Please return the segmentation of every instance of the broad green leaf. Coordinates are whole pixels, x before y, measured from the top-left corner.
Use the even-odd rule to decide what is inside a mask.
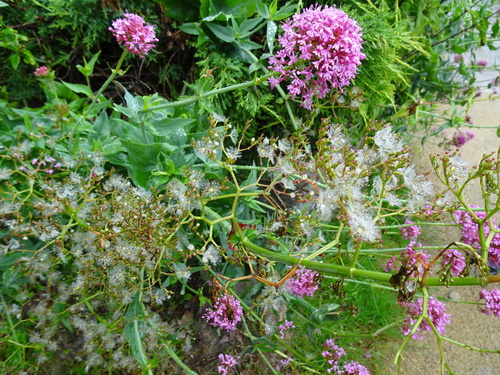
[[[452,51],[457,54],[461,54],[467,51],[467,49],[457,44],[454,44],[452,47]]]
[[[256,0],[256,5],[258,13],[260,16],[266,19],[268,19],[270,15],[269,12],[269,10],[266,4],[263,3],[262,0]]]
[[[108,139],[102,144],[102,148],[101,150],[104,156],[107,157],[125,151],[125,149],[119,139]]]
[[[263,48],[263,46],[248,39],[243,39],[238,41],[239,45],[244,48],[250,50],[258,49]],[[244,56],[246,57],[246,52],[244,52]]]
[[[135,319],[142,319],[144,316],[144,312],[143,308],[142,303],[139,298],[141,298],[140,297],[139,293],[135,293],[134,300],[129,304],[125,317],[127,321],[131,322]]]
[[[294,14],[296,8],[296,4],[290,4],[281,8],[275,13],[271,12],[271,16],[272,20],[277,21],[279,21],[289,17]],[[274,1],[271,6],[271,8],[274,3]]]
[[[493,25],[491,28],[492,38],[494,38],[498,36],[500,30],[500,26],[498,22],[494,24]]]
[[[253,18],[251,19],[245,20],[239,27],[240,38],[243,38],[251,36],[255,31],[255,30],[262,21],[262,19],[260,18]]]
[[[67,88],[76,93],[84,94],[91,99],[93,98],[93,93],[88,86],[87,86],[80,84],[74,84],[63,81],[62,80],[62,84],[66,86]]]
[[[54,82],[53,82],[58,98],[63,98],[72,101],[79,99],[79,96],[71,89],[61,82],[56,81]],[[45,93],[48,95],[51,95],[51,91]]]
[[[235,39],[234,31],[231,27],[227,26],[223,26],[215,23],[209,22],[210,23],[205,23],[205,24],[216,37],[225,42],[230,43],[234,41]]]
[[[132,353],[142,368],[146,367],[148,361],[143,349],[141,336],[140,334],[140,330],[144,330],[146,323],[142,321],[134,320],[125,326],[124,332],[127,339],[129,343]]]
[[[26,256],[26,253],[21,251],[15,251],[17,252],[10,253],[9,256],[5,255],[1,256],[0,259],[0,271],[4,271],[8,269],[17,262],[20,257]]]
[[[10,61],[13,68],[15,69],[19,66],[20,60],[20,55],[16,53],[9,55],[9,61]]]
[[[170,135],[178,130],[183,128],[194,123],[196,119],[180,118],[164,119],[160,121],[150,121],[150,122],[154,129],[159,130],[157,135],[166,136]]]
[[[258,60],[260,61],[255,62],[250,65],[248,69],[249,73],[252,73],[261,69],[264,65],[262,64],[262,60]]]
[[[130,176],[134,183],[143,187],[147,187],[149,185],[149,181],[152,176],[152,171],[159,168],[156,164],[157,156],[163,153],[166,155],[177,148],[166,143],[142,144],[125,141],[121,141],[127,152],[127,164],[126,166]]]
[[[114,104],[113,106],[115,109],[129,118],[134,118],[134,113],[132,109],[123,106],[118,104]]]
[[[268,20],[267,25],[266,38],[266,42],[268,47],[271,54],[273,53],[274,45],[275,38],[277,30],[277,26],[276,22],[272,20]]]
[[[93,125],[93,129],[101,135],[108,137],[110,136],[111,130],[110,126],[109,125],[109,119],[107,113],[103,111],[99,115],[95,121]]]
[[[196,22],[192,22],[190,23],[186,23],[180,26],[179,29],[184,32],[191,35],[200,35],[201,30],[200,29]]]

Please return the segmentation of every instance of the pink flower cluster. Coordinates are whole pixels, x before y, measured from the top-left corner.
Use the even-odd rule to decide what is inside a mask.
[[[370,375],[370,374],[367,368],[357,362],[352,361],[348,363],[341,363],[340,360],[346,353],[344,349],[335,344],[335,341],[332,339],[328,339],[324,345],[328,348],[322,352],[322,356],[327,359],[328,363],[331,367],[327,370],[329,374],[330,373],[334,372],[339,375]]]
[[[457,223],[461,225],[462,231],[462,236],[461,241],[477,249],[481,249],[479,234],[479,226],[470,213],[466,211],[460,211],[458,210],[454,212],[454,216]],[[490,265],[497,266],[500,262],[500,233],[495,233],[488,249],[488,257]],[[488,220],[483,224],[485,237],[488,237],[491,231]],[[475,214],[480,221],[486,218],[486,212],[482,211],[476,211]],[[496,231],[499,230],[498,226],[495,224],[494,219],[491,219],[492,228]],[[471,205],[470,208],[477,208],[478,206]]]
[[[420,229],[418,225],[412,225],[410,224],[414,224],[414,222],[408,219],[405,220],[405,225],[410,225],[410,226],[400,228],[400,230],[402,237],[409,240],[413,240],[417,238],[420,234],[421,233]]]
[[[158,41],[155,35],[155,32],[153,26],[146,24],[143,18],[133,13],[124,13],[124,18],[113,21],[112,26],[108,30],[112,31],[114,36],[116,37],[119,44],[123,44],[127,51],[143,58],[147,55],[150,50],[155,47],[154,42]]]
[[[40,77],[49,75],[50,71],[49,70],[46,66],[42,66],[36,69],[35,68],[34,74],[35,76]]]
[[[449,268],[454,276],[458,277],[462,272],[466,266],[465,259],[461,252],[455,249],[449,249],[444,252],[443,257],[443,265]]]
[[[284,339],[285,331],[289,329],[295,328],[295,326],[292,321],[285,320],[285,322],[281,324],[278,328],[280,338],[283,339]]]
[[[446,327],[450,322],[450,314],[445,313],[446,309],[444,304],[433,297],[430,297],[428,301],[427,314],[436,329],[440,334],[444,333]],[[407,317],[404,321],[402,331],[404,335],[408,335],[416,322],[418,317],[422,314],[422,298],[419,298],[417,302],[413,302],[406,305],[407,309]],[[424,336],[419,332],[426,331],[432,331],[432,329],[428,322],[424,318],[421,322],[415,333],[412,337],[414,339],[423,340]]]
[[[361,51],[362,47],[361,30],[357,22],[348,17],[346,13],[339,9],[327,6],[322,9],[320,5],[307,8],[300,14],[294,15],[291,21],[286,22],[283,26],[284,34],[278,38],[283,48],[269,59],[269,68],[280,74],[278,78],[274,77],[269,79],[272,89],[287,78],[292,78],[292,82],[288,86],[288,92],[293,97],[302,96],[303,101],[301,105],[308,109],[312,109],[312,99],[315,94],[319,98],[324,98],[332,88],[341,88],[348,85],[357,73],[357,68],[366,56]]]
[[[475,138],[475,133],[471,131],[462,131],[458,130],[454,135],[452,139],[452,144],[457,147],[459,148],[465,144],[466,143],[470,141]]]
[[[227,375],[237,363],[239,359],[239,357],[234,357],[228,354],[219,354],[218,358],[219,358],[220,363],[218,367],[218,373],[223,375]]]
[[[286,286],[290,293],[300,297],[308,296],[312,296],[318,288],[318,283],[317,281],[318,273],[314,271],[306,269],[300,269],[296,271],[293,277],[287,280]]]
[[[485,300],[485,309],[480,310],[487,315],[491,315],[492,314],[499,318],[500,318],[500,289],[494,288],[490,291],[485,289],[480,291],[480,298]]]
[[[233,295],[225,295],[221,297],[218,297],[214,305],[214,310],[208,309],[202,317],[210,324],[213,326],[222,328],[228,330],[233,330],[242,319],[243,311],[240,302]]]
[[[423,245],[412,240],[407,246],[406,250],[401,253],[402,260],[403,258],[403,263],[408,270],[412,270],[411,276],[416,277],[422,276],[429,264],[428,263],[429,254],[424,251],[416,251],[413,247],[420,247]]]
[[[280,370],[287,367],[289,363],[290,363],[292,359],[289,357],[286,358],[281,360],[280,361],[275,367],[275,369],[279,371]]]

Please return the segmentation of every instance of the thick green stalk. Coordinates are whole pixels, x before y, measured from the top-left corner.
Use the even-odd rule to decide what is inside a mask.
[[[149,109],[148,111],[153,111],[183,106],[189,105],[206,98],[211,96],[233,91],[249,87],[258,85],[265,81],[275,73],[270,73],[254,80],[241,83],[199,94],[191,98],[156,106]]]
[[[251,252],[268,260],[293,265],[300,264],[309,269],[327,274],[345,276],[355,278],[368,279],[388,283],[393,274],[390,273],[366,270],[309,260],[299,258],[284,254],[277,253],[266,249],[255,244],[244,236],[240,242]],[[453,283],[454,286],[472,285],[485,285],[491,282],[498,282],[494,276],[489,276],[484,278],[467,277],[461,278],[454,278]],[[429,277],[425,279],[425,286],[445,286],[445,283],[437,277]]]

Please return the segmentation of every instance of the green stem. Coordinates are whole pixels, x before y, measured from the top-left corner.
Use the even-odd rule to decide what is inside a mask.
[[[346,276],[354,278],[369,279],[388,283],[393,274],[389,273],[359,269],[351,269],[350,267],[326,263],[303,259],[284,254],[277,253],[266,249],[255,244],[245,237],[242,237],[241,244],[245,246],[251,252],[272,261],[284,263],[290,265],[294,265],[299,264],[304,266],[309,269],[327,274]],[[490,282],[497,282],[494,275],[483,278],[468,277],[460,278],[455,278],[453,282],[453,286],[474,285],[484,285]],[[428,277],[425,281],[425,286],[446,286],[444,282],[437,277]]]
[[[253,86],[256,86],[262,83],[275,74],[273,72],[256,79],[238,84],[233,85],[222,88],[199,94],[196,96],[191,98],[156,106],[148,109],[147,111],[153,111],[189,105],[206,98],[211,96],[233,91]]]
[[[89,107],[85,110],[85,115],[90,113],[91,110],[96,103],[97,101],[104,91],[115,78],[119,73],[122,65],[127,54],[127,50],[124,50],[117,64],[115,69],[112,69],[112,73],[101,87],[97,93],[94,97],[92,102]]]
[[[422,321],[427,315],[428,297],[427,288],[422,288],[423,295],[422,308],[422,314],[419,315],[410,332],[406,335],[395,356],[394,360],[394,364],[398,364],[399,368],[401,360],[402,356],[402,352],[410,339],[414,335]]]

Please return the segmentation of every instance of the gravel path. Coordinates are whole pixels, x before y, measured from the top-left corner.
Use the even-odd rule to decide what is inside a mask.
[[[447,301],[447,312],[451,314],[451,322],[445,333],[446,337],[473,347],[494,350],[500,350],[500,319],[482,314],[477,306]],[[445,358],[454,373],[458,375],[500,375],[500,355],[491,353],[479,353],[444,341],[443,348]],[[404,353],[402,373],[412,375],[430,375],[439,374],[439,352],[435,337],[428,333],[424,341],[411,340]],[[483,129],[473,129],[477,136],[461,148],[462,157],[473,165],[478,163],[483,154],[497,151],[500,146],[500,139],[496,134],[496,129]],[[499,127],[500,123],[500,100],[476,101],[469,113],[475,125]],[[460,300],[477,302],[479,298],[478,292],[483,287],[468,286],[466,287],[434,288],[430,291],[431,295]],[[447,244],[460,238],[460,231],[453,229],[435,230],[420,237],[419,242],[431,244]],[[416,141],[413,146],[415,157],[414,162],[425,171],[431,171],[428,155],[432,153],[443,153],[443,148],[427,143],[423,147]],[[482,205],[479,190],[468,192],[467,198],[470,204]],[[397,368],[390,363],[378,374],[397,374]],[[387,359],[392,362],[397,348],[394,348],[393,355]],[[442,186],[438,181],[435,186]],[[495,285],[491,285],[487,289],[491,289]]]

